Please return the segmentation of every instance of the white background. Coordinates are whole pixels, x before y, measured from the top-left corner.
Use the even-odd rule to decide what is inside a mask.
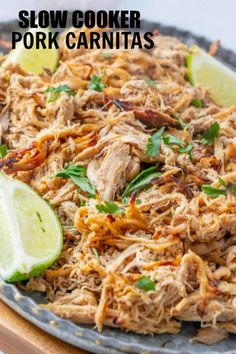
[[[213,40],[219,39],[225,47],[232,49],[236,52],[236,0],[109,0],[26,0],[0,0],[1,7],[0,12],[0,21],[8,21],[6,20],[17,18],[19,10],[24,9],[30,10],[51,9],[79,9],[83,10],[88,9],[136,9],[141,11],[142,18],[169,24],[175,25],[181,28],[193,31],[197,34],[201,34]]]

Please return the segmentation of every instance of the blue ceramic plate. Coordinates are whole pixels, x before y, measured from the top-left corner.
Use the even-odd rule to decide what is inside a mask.
[[[44,301],[38,293],[25,293],[21,292],[13,285],[0,281],[0,298],[13,309],[25,318],[50,334],[63,340],[75,346],[95,353],[106,354],[132,353],[149,354],[192,354],[196,353],[213,354],[220,353],[231,354],[236,353],[236,336],[231,335],[228,339],[210,347],[198,343],[190,344],[190,340],[196,333],[196,325],[191,323],[184,325],[182,331],[176,335],[165,334],[152,336],[148,335],[145,336],[127,332],[112,328],[104,328],[102,333],[98,333],[93,327],[77,325],[67,320],[62,320],[47,310],[41,308],[36,304]],[[210,44],[208,40],[202,37],[198,37],[187,31],[180,30],[174,27],[162,25],[158,23],[143,22],[143,29],[147,31],[160,28],[162,34],[175,36],[179,38],[189,45],[196,44],[204,48],[208,49]],[[232,68],[236,68],[236,55],[231,51],[221,48],[218,53],[217,57],[224,63]],[[12,22],[0,24],[0,35],[6,38],[10,38],[11,33],[17,26],[17,22]]]

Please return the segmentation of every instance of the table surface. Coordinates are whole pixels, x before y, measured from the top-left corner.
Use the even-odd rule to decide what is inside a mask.
[[[24,353],[37,354],[90,354],[82,350],[74,347],[58,339],[53,337],[35,326],[20,316],[1,301],[0,302],[0,350],[6,354],[20,354]]]

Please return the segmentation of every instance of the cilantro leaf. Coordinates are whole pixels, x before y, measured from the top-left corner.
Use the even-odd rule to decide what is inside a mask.
[[[193,146],[192,144],[188,144],[184,147],[182,147],[177,150],[179,153],[183,153],[190,154],[193,147]]]
[[[235,197],[236,195],[236,185],[232,185],[232,192]]]
[[[66,94],[74,96],[76,93],[75,91],[71,89],[68,85],[64,84],[65,85],[60,85],[56,87],[50,87],[44,92],[47,93],[51,93],[51,95],[48,100],[47,102],[50,103],[56,100],[60,95],[63,92],[68,93]]]
[[[6,155],[7,155],[8,151],[7,145],[3,144],[5,145],[1,145],[0,148],[0,156],[2,160]]]
[[[86,170],[84,166],[78,165],[76,166],[69,164],[65,166],[63,170],[52,175],[52,177],[56,177],[69,178],[72,176],[86,176]]]
[[[190,143],[185,146],[183,146],[184,144],[184,142],[180,139],[174,136],[170,135],[168,136],[164,136],[163,139],[164,143],[169,146],[171,147],[171,145],[176,145],[180,147],[177,150],[177,152],[182,153],[189,154],[189,158],[192,159],[191,155],[191,151],[193,147],[192,143],[191,145]]]
[[[96,189],[95,188],[90,182],[86,174],[86,170],[84,166],[76,165],[78,166],[75,166],[70,164],[66,166],[65,166],[63,170],[52,175],[51,177],[71,178],[71,179],[75,185],[76,184],[79,188],[85,192],[89,193],[90,197],[95,197],[96,193]]]
[[[106,85],[104,81],[103,80],[104,76],[102,75],[103,76],[92,75],[91,79],[88,86],[89,89],[94,90],[100,92],[106,87]]]
[[[199,99],[193,99],[191,102],[191,104],[197,108],[201,108],[202,106],[202,101]]]
[[[217,188],[213,187],[210,185],[202,185],[202,191],[208,195],[214,198],[218,197],[218,196],[222,195],[226,196],[227,194],[227,190],[232,191],[233,194],[236,198],[236,185],[234,185],[230,183],[227,186],[227,184],[223,179],[219,177],[218,181],[221,185],[225,187],[226,188]]]
[[[138,281],[136,286],[140,289],[146,291],[154,291],[155,289],[155,284],[150,278],[146,276],[142,276]]]
[[[202,185],[202,187],[201,188],[204,193],[214,198],[216,198],[220,196],[221,195],[226,195],[226,188],[222,189],[220,189],[213,187],[210,185]]]
[[[165,129],[165,127],[161,127],[155,134],[150,137],[149,137],[146,151],[146,155],[149,157],[151,157],[158,156],[160,152],[160,147],[161,143],[162,135]]]
[[[182,140],[174,136],[170,135],[165,135],[167,136],[163,136],[163,142],[167,145],[176,145],[180,147],[182,147],[183,143],[184,144]]]
[[[148,84],[148,86],[157,88],[158,87],[156,82],[148,78],[143,80]]]
[[[70,178],[72,179],[73,183],[77,185],[79,188],[85,192],[87,192],[91,197],[95,197],[96,195],[96,190],[94,186],[92,185],[91,184],[88,178],[86,177],[81,176],[77,177],[78,176],[71,175]]]
[[[214,123],[213,123],[207,131],[203,134],[202,139],[202,143],[207,144],[205,145],[213,144],[215,140],[218,136],[219,135],[220,127],[218,123],[216,122]]]
[[[188,154],[189,156],[189,158],[192,162],[192,154],[191,152],[193,148],[193,145],[190,143],[188,144],[184,147],[182,147],[177,150],[180,154]]]
[[[222,186],[226,187],[226,183],[223,179],[219,177],[218,181]]]
[[[144,170],[133,179],[128,185],[122,195],[123,200],[125,200],[125,196],[126,197],[133,193],[133,192],[142,190],[150,186],[151,181],[155,178],[160,176],[161,175],[160,173],[156,171],[157,167],[158,166],[153,166]]]
[[[130,198],[127,196],[126,196],[122,198],[122,203],[124,206],[128,206],[130,201]],[[135,203],[136,205],[140,205],[142,203],[140,199],[135,199]]]
[[[124,211],[124,209],[119,207],[118,205],[112,202],[106,201],[105,200],[104,204],[97,205],[95,206],[97,210],[101,213],[114,214],[123,213]]]
[[[182,129],[184,129],[189,128],[189,124],[184,123],[184,122],[180,114],[176,112],[173,113],[174,119],[175,117],[178,121]]]

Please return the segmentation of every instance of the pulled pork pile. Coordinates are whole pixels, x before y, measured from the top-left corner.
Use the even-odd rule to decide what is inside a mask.
[[[95,323],[99,331],[103,324],[141,333],[176,333],[180,330],[182,321],[196,321],[202,324],[197,340],[210,344],[226,337],[228,332],[236,332],[236,108],[225,109],[215,104],[204,89],[191,86],[187,78],[186,58],[188,54],[188,48],[176,38],[156,36],[154,50],[67,50],[62,41],[59,65],[54,75],[45,70],[41,76],[28,75],[15,65],[0,69],[0,129],[1,143],[8,146],[8,153],[0,162],[0,168],[6,173],[27,183],[53,206],[61,221],[64,232],[64,248],[56,263],[43,274],[28,281],[25,289],[45,292],[48,302],[45,307],[62,317],[80,323]]]

